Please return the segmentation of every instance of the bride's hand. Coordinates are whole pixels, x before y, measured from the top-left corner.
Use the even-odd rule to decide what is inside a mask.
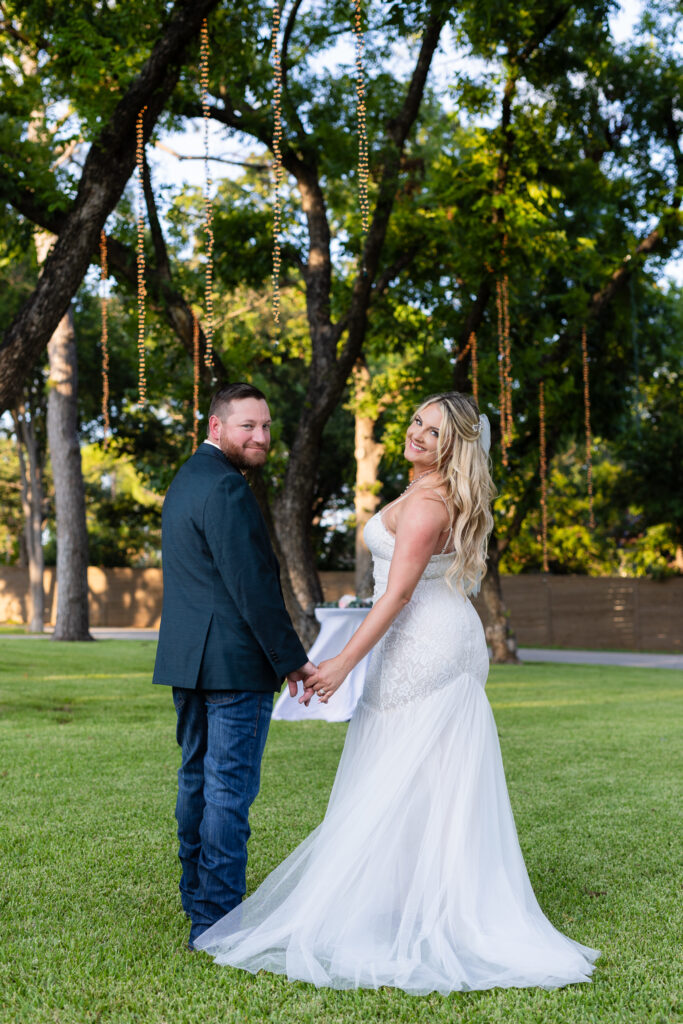
[[[342,661],[338,655],[337,657],[321,662],[315,675],[306,681],[307,690],[312,688],[322,703],[327,703],[329,699],[339,688],[349,673],[348,667]]]

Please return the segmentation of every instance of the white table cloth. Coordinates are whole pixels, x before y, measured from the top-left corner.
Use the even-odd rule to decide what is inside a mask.
[[[301,721],[322,720],[332,722],[349,721],[362,691],[369,657],[368,654],[352,671],[337,692],[332,696],[327,704],[322,703],[317,697],[313,697],[308,708],[298,702],[298,698],[290,698],[287,683],[273,709],[273,720]],[[352,635],[369,612],[370,608],[317,608],[314,613],[321,624],[320,632],[309,653],[310,660],[316,665],[323,661],[339,654]],[[303,690],[299,683],[299,696]]]

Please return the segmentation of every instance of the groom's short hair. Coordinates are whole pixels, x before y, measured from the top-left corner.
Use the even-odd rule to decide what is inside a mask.
[[[213,395],[209,410],[209,417],[215,415],[222,420],[229,414],[231,403],[236,400],[251,398],[260,399],[266,401],[266,397],[261,390],[246,382],[236,382],[224,385]]]

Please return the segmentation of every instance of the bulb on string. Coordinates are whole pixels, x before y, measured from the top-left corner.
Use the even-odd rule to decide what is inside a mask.
[[[209,137],[210,115],[208,100],[209,74],[209,44],[207,19],[203,18],[200,35],[200,85],[204,135],[204,231],[206,242],[205,281],[205,334],[206,340],[205,363],[213,371],[213,347],[214,325],[213,298],[213,255],[214,243],[213,220],[212,183],[209,160]]]
[[[274,158],[274,178],[273,239],[272,268],[272,312],[277,334],[280,327],[280,282],[281,260],[282,186],[283,181],[282,144],[283,135],[282,120],[282,72],[281,57],[278,39],[281,13],[279,0],[275,1],[272,10],[271,48],[274,74],[273,101],[273,135],[272,146]]]
[[[473,396],[478,406],[479,404],[478,371],[478,365],[477,342],[476,333],[472,332],[470,335],[469,344],[471,347],[472,383],[473,391]]]
[[[369,201],[368,197],[369,163],[367,125],[367,114],[365,94],[364,41],[362,22],[361,0],[354,0],[354,29],[356,48],[356,88],[357,98],[356,103],[358,143],[358,195],[363,236],[367,235],[369,224]]]
[[[109,363],[108,340],[108,301],[106,291],[106,283],[108,278],[107,241],[105,233],[103,229],[100,234],[100,265],[101,309],[101,342],[102,364],[102,406],[103,428],[103,445],[106,450],[108,445],[110,430],[109,407]]]
[[[457,362],[463,361],[470,352],[471,354],[472,373],[473,389],[473,395],[478,405],[478,366],[476,333],[472,331],[469,336],[468,342],[463,350],[459,352],[456,358]]]
[[[592,440],[590,406],[589,366],[586,328],[583,324],[581,337],[583,372],[584,409],[587,477],[587,486],[589,505],[589,526],[591,530],[595,529],[594,504],[592,474]]]
[[[197,450],[198,442],[199,408],[200,355],[199,350],[199,322],[196,314],[193,309],[192,314],[193,338],[193,428],[192,432],[193,446],[193,452]]]
[[[546,416],[544,386],[544,381],[541,381],[539,387],[539,438],[540,460],[541,500],[541,520],[543,573],[549,573],[548,556],[548,527],[547,504],[547,464],[546,441]]]
[[[144,237],[145,209],[144,186],[144,135],[143,124],[144,114],[148,107],[144,106],[138,113],[136,131],[137,200],[137,301],[138,323],[137,343],[138,351],[138,381],[139,403],[142,407],[146,402],[145,329],[145,305],[146,295],[145,272]]]
[[[508,467],[508,451],[512,441],[513,426],[512,417],[512,384],[508,278],[505,274],[496,280],[496,301],[498,332],[499,405],[500,409],[500,426],[502,459],[504,467]]]

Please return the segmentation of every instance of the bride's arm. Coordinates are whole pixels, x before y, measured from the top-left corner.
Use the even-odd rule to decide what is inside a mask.
[[[323,691],[325,703],[352,670],[382,637],[401,610],[408,604],[415,588],[447,525],[447,513],[443,502],[434,500],[428,493],[417,493],[405,499],[396,527],[395,544],[385,593],[380,597],[339,655],[320,664],[317,674],[306,680],[306,690],[301,700],[310,699],[311,691]]]

